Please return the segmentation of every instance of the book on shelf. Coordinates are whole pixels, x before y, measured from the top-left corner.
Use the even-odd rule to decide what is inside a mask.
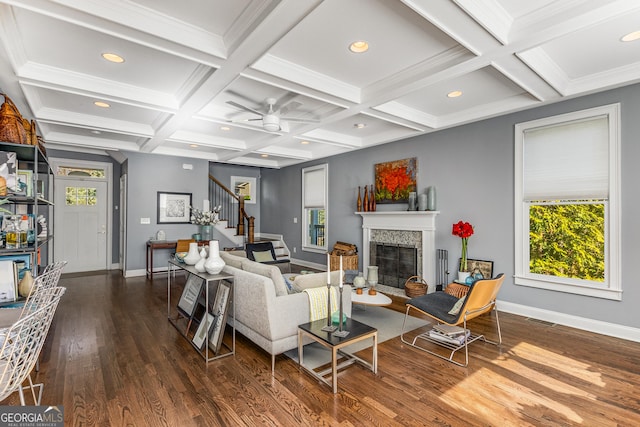
[[[433,328],[429,333],[429,337],[435,340],[442,342],[456,345],[460,345],[464,344],[466,339],[470,336],[470,330],[466,329],[466,333],[455,336],[451,336],[438,331]]]

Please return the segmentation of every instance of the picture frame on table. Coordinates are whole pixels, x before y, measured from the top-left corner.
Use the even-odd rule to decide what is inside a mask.
[[[475,259],[471,259],[467,258],[467,271],[473,274],[474,270],[478,268],[482,274],[484,279],[489,279],[493,278],[493,261],[479,260]],[[461,262],[461,257],[459,260],[459,267]]]
[[[0,196],[6,196],[7,194],[16,192],[18,182],[17,179],[17,156],[15,152],[0,151]]]
[[[20,193],[24,193],[28,197],[33,197],[33,171],[29,170],[17,170],[17,188]]]
[[[191,222],[192,193],[164,192],[159,191],[157,194],[157,224],[183,224]]]
[[[197,304],[197,301],[202,291],[205,280],[193,274],[188,275],[183,292],[178,302],[178,310],[186,317],[190,318],[194,315]]]
[[[16,300],[18,293],[17,289],[18,285],[17,270],[16,264],[10,260],[0,260],[0,303],[11,302]]]
[[[213,307],[213,313],[215,320],[210,333],[209,342],[209,347],[217,354],[221,347],[224,335],[229,305],[231,298],[231,284],[224,281],[220,281],[217,289],[215,301]]]
[[[18,283],[24,276],[27,271],[31,271],[32,267],[32,258],[31,254],[26,253],[24,254],[20,254],[4,255],[0,256],[0,261],[10,261],[16,263],[16,268]]]

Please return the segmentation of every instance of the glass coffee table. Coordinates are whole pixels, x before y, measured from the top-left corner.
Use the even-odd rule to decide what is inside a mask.
[[[377,329],[347,317],[347,319],[343,324],[343,330],[349,331],[348,335],[344,337],[337,337],[331,332],[322,331],[322,328],[327,325],[327,318],[304,324],[298,326],[298,348],[299,366],[312,375],[332,388],[334,394],[337,393],[337,375],[339,370],[354,363],[358,363],[371,370],[374,374],[377,373],[377,349],[378,333]],[[317,371],[304,365],[303,356],[303,339],[305,336],[331,350],[331,367],[323,370]],[[373,340],[372,351],[372,361],[369,362],[354,355],[343,351],[341,349],[355,343],[370,338]],[[345,359],[338,363],[338,355],[342,356]]]

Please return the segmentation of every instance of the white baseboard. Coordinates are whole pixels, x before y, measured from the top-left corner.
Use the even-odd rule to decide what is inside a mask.
[[[640,329],[622,325],[581,317],[571,315],[547,310],[498,300],[497,307],[499,311],[519,315],[575,328],[631,341],[640,342]]]
[[[293,258],[291,258],[290,261],[293,264],[299,265],[310,268],[316,269],[322,271],[326,271],[328,265],[324,264],[320,264],[307,261]]]

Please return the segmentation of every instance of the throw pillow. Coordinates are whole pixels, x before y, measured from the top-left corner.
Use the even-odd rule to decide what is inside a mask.
[[[327,286],[327,272],[320,272],[322,273],[304,274],[298,275],[293,283],[294,289],[298,292],[302,292],[304,289],[313,288],[324,286]],[[333,286],[337,286],[338,285],[341,272],[339,270],[331,271],[330,279]]]
[[[220,251],[220,257],[225,261],[226,265],[231,266],[235,268],[242,269],[242,265],[241,264],[243,259],[242,257],[229,254],[225,251]]]
[[[245,258],[242,262],[242,270],[252,273],[261,275],[271,279],[274,284],[276,296],[288,295],[288,290],[281,272],[277,266],[258,263]]]
[[[453,315],[458,315],[464,303],[466,296],[464,296],[457,301],[452,308],[448,313],[448,314]]]
[[[254,251],[253,254],[255,261],[260,263],[269,262],[275,261],[272,255],[271,251]]]

